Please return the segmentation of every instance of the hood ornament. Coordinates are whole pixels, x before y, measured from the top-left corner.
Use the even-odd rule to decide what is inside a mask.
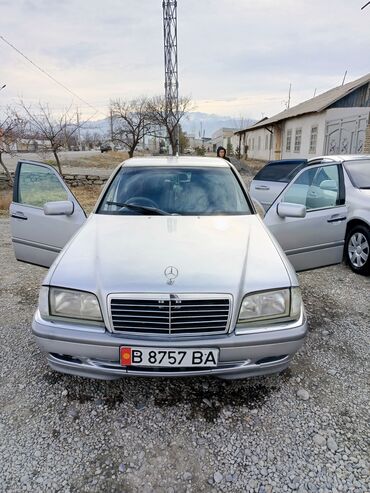
[[[172,266],[169,266],[165,269],[164,274],[167,279],[167,284],[172,285],[174,284],[175,280],[178,276],[178,270],[176,267]]]

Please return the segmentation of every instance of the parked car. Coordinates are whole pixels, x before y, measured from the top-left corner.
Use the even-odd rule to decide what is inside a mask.
[[[352,269],[357,273],[366,275],[370,273],[370,156],[363,155],[343,156],[327,156],[311,159],[298,173],[273,202],[267,211],[264,220],[297,270],[341,262],[344,257]]]
[[[252,181],[250,187],[250,192],[252,197],[259,201],[266,211],[269,208],[271,204],[286,186],[302,168],[307,165],[307,159],[285,159],[281,160],[269,161],[255,176]]]
[[[12,238],[16,259],[50,268],[40,290],[39,305],[32,324],[33,335],[52,368],[65,373],[107,379],[133,375],[150,376],[179,376],[214,375],[227,380],[278,372],[287,367],[296,351],[302,346],[307,330],[306,317],[295,272],[279,245],[256,211],[240,176],[232,164],[218,158],[161,157],[130,159],[118,167],[106,185],[89,219],[54,167],[37,162],[19,161],[16,172],[13,201],[10,207]]]
[[[107,143],[105,143],[101,145],[100,148],[101,153],[107,152],[112,150],[112,148],[111,144]]]

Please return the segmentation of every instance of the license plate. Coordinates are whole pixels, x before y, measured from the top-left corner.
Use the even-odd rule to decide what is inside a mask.
[[[137,366],[160,367],[217,367],[219,349],[210,349],[206,348],[198,349],[177,349],[159,348],[137,347],[120,347],[120,363],[124,366]]]

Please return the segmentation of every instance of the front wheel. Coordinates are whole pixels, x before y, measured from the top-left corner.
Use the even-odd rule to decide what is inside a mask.
[[[345,254],[347,262],[353,271],[364,276],[370,274],[370,230],[366,226],[358,225],[349,231],[346,238],[345,247]]]

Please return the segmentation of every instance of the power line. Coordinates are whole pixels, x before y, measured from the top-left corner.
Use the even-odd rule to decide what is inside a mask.
[[[78,99],[97,113],[104,114],[95,107],[79,96],[65,85],[59,81],[45,70],[38,65],[34,62],[20,50],[7,40],[4,36],[0,35],[0,39],[1,39],[9,46],[14,50],[35,67],[54,82],[60,86],[68,92],[74,97]]]

